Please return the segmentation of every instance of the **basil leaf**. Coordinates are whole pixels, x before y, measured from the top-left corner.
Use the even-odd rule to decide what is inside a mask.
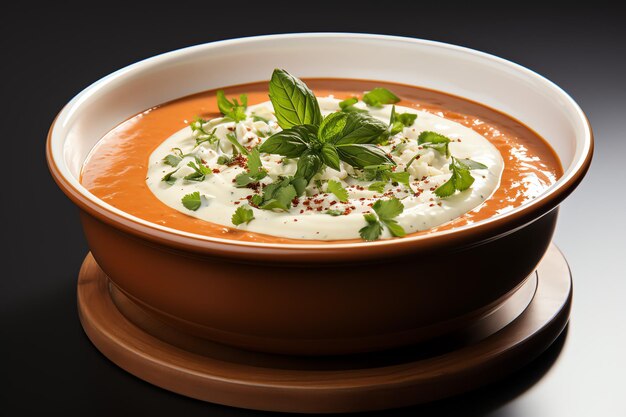
[[[241,206],[236,209],[231,218],[232,223],[236,226],[245,223],[247,224],[254,219],[254,215],[252,209],[248,206]]]
[[[296,158],[301,156],[304,152],[310,148],[312,142],[317,141],[316,135],[317,127],[310,125],[302,125],[283,130],[274,134],[270,137],[259,147],[259,151],[265,153],[278,154],[290,158]]]
[[[181,200],[182,203],[184,207],[190,210],[195,211],[199,209],[201,205],[202,201],[200,194],[197,190],[196,192],[191,193],[184,196]]]
[[[323,142],[332,143],[336,145],[345,144],[359,144],[376,143],[381,135],[386,131],[387,127],[384,123],[368,114],[358,113],[341,113],[337,112],[326,117],[320,126],[318,134],[319,139]]]
[[[400,98],[390,91],[384,88],[379,87],[372,90],[364,94],[363,101],[368,105],[374,107],[381,107],[385,104],[393,104],[399,102]]]
[[[335,195],[339,200],[339,201],[344,203],[348,201],[349,196],[348,192],[338,181],[334,180],[329,180],[327,186],[327,191]]]
[[[366,241],[373,241],[378,239],[382,233],[382,226],[374,214],[369,213],[364,215],[367,225],[359,230],[359,233],[362,239]]]
[[[341,160],[356,168],[363,168],[372,165],[389,164],[396,165],[385,153],[382,149],[374,145],[368,144],[343,144],[336,147],[338,153]]]
[[[294,177],[304,178],[308,184],[314,175],[316,175],[320,170],[322,166],[322,160],[317,154],[313,153],[305,153],[298,159],[296,172]]]
[[[287,129],[294,126],[307,124],[319,126],[322,120],[322,117],[316,97],[306,84],[286,71],[281,69],[275,69],[272,75],[269,86],[269,94],[279,126],[283,129]]]
[[[323,162],[328,166],[337,171],[340,171],[340,160],[339,155],[335,147],[331,144],[325,143],[322,148],[320,154]]]

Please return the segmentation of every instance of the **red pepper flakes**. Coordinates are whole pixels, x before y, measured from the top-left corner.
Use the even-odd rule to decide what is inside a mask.
[[[372,207],[373,205],[373,203],[369,203],[368,205],[367,203],[367,206]]]
[[[211,171],[216,174],[217,174],[221,172],[219,169],[215,168]]]
[[[349,208],[348,208],[344,210],[343,215],[347,215],[351,213],[352,210]]]
[[[304,211],[302,208],[300,211],[300,214],[304,213]]]
[[[432,187],[428,190],[433,191],[437,188],[436,187]]]
[[[240,201],[235,201],[234,203],[235,205],[239,205],[240,203]]]
[[[321,207],[317,207],[317,209],[315,209],[319,212],[322,211],[323,207],[319,206]]]
[[[294,222],[297,222],[299,220],[297,219],[293,219]]]
[[[431,207],[432,207],[436,204],[432,203],[428,205],[430,206]]]
[[[300,201],[298,197],[294,197],[296,198],[292,199],[292,205],[296,206],[298,205]]]
[[[237,129],[233,126],[229,126],[227,129],[232,132],[233,131],[234,131]]]
[[[330,202],[329,205],[331,205],[331,206],[336,204],[338,202],[334,200]]]

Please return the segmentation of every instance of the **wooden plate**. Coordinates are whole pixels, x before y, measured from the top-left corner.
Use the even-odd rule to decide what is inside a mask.
[[[157,386],[191,397],[220,404],[260,410],[313,413],[350,412],[388,409],[432,401],[477,388],[522,367],[543,352],[559,335],[568,322],[572,291],[570,271],[563,256],[553,244],[536,270],[536,274],[497,312],[467,331],[426,344],[388,352],[335,357],[293,357],[249,352],[212,343],[180,332],[156,320],[140,309],[111,284],[90,254],[86,257],[78,277],[78,306],[81,323],[89,338],[102,353],[119,366],[134,375]]]

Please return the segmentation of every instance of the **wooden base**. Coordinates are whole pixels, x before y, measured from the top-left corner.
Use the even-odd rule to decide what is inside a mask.
[[[336,357],[296,357],[249,352],[209,342],[180,332],[156,320],[140,309],[111,284],[90,254],[86,258],[80,272],[78,282],[78,304],[81,323],[89,338],[102,353],[119,366],[136,376],[158,386],[190,397],[221,404],[252,409],[288,412],[320,413],[368,411],[400,407],[437,400],[479,387],[522,367],[548,348],[568,322],[572,290],[570,273],[563,255],[552,245],[533,276],[503,307],[468,330],[430,343],[394,351]]]

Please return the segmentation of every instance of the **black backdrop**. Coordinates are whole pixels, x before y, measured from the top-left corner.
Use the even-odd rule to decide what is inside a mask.
[[[1,11],[0,50],[2,141],[2,220],[3,260],[0,284],[1,366],[0,415],[32,415],[54,410],[66,415],[171,415],[257,415],[250,411],[211,405],[172,394],[143,382],[118,369],[93,348],[82,332],[75,311],[75,276],[87,250],[75,209],[56,187],[48,174],[44,158],[44,143],[48,127],[61,107],[84,87],[111,72],[143,58],[185,46],[222,39],[259,34],[316,31],[345,31],[395,34],[449,42],[495,54],[531,68],[558,83],[574,96],[597,124],[618,122],[604,117],[602,104],[622,107],[625,41],[624,16],[594,1],[592,9],[524,5],[514,8],[507,2],[489,3],[465,2],[463,6],[388,2],[375,8],[365,3],[256,2],[252,5],[234,1],[222,4],[176,2],[175,6],[85,6],[78,8],[43,7]],[[523,391],[545,372],[563,344],[563,338],[532,366],[498,384],[458,398],[411,410],[399,410],[397,414],[468,415],[495,412]]]

